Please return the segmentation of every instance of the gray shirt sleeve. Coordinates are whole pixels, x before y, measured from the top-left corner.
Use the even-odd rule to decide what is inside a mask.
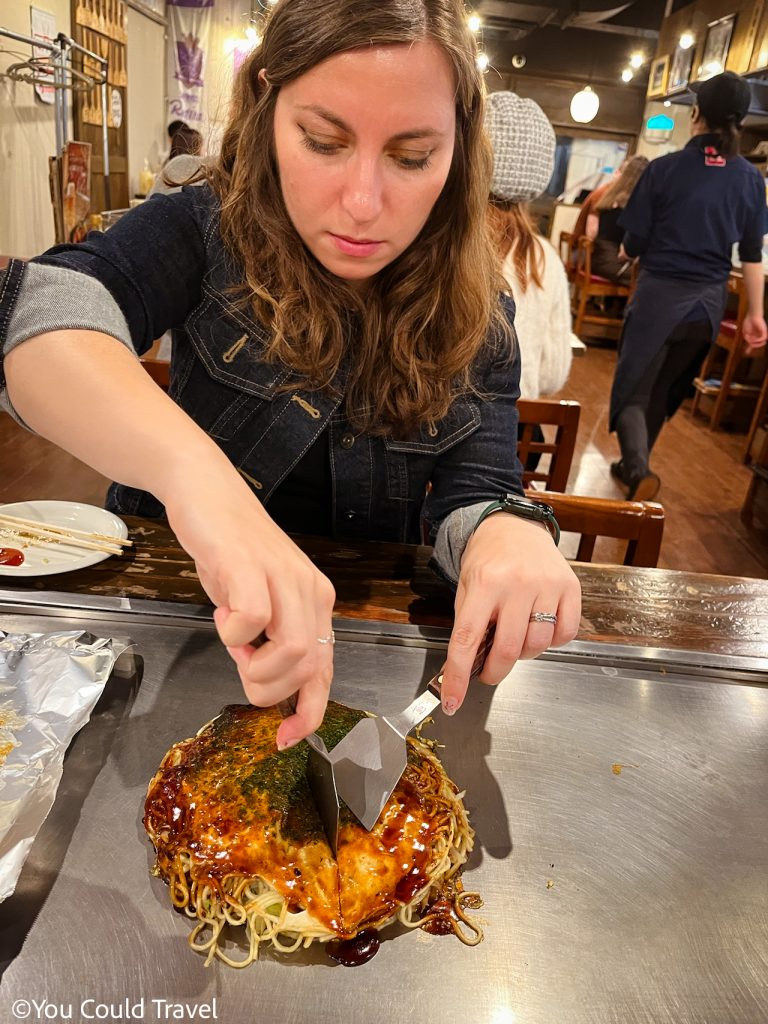
[[[93,330],[112,336],[135,353],[126,320],[117,303],[103,284],[88,275],[66,268],[29,263],[26,267],[8,328],[4,348],[4,355],[30,338],[47,332],[71,329]],[[0,409],[8,413],[23,426],[27,426],[11,406],[5,387],[0,393]]]
[[[453,510],[445,519],[439,527],[432,555],[433,567],[454,585],[458,584],[463,554],[480,516],[494,501],[490,500]],[[549,529],[546,524],[539,522],[538,525],[549,533]]]
[[[448,514],[439,527],[433,550],[433,558],[442,574],[454,584],[458,583],[462,556],[478,519],[483,511],[492,503],[493,499],[453,510]]]

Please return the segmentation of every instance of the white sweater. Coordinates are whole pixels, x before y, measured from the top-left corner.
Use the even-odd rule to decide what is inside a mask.
[[[521,398],[533,399],[552,394],[562,388],[568,377],[571,364],[573,339],[569,289],[564,267],[556,251],[546,239],[540,237],[543,253],[542,289],[529,282],[527,289],[523,292],[514,269],[511,251],[505,258],[502,268],[516,305],[515,326],[521,353]]]

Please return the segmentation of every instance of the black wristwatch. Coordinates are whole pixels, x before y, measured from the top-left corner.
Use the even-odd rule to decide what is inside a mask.
[[[544,524],[548,528],[557,546],[560,538],[560,529],[551,506],[545,503],[513,494],[506,494],[486,507],[480,515],[474,527],[473,532],[488,516],[497,512],[504,512]]]

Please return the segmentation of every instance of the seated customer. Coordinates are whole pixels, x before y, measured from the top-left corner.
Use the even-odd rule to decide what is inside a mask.
[[[618,223],[620,216],[649,161],[643,156],[634,156],[625,163],[616,178],[594,204],[593,212],[587,218],[586,235],[594,241],[591,263],[592,273],[618,283],[629,283],[631,262],[620,250],[624,232]]]
[[[201,156],[203,141],[201,133],[184,124],[173,133],[169,158],[157,175],[148,196],[160,193],[167,194],[178,190],[185,184],[201,183],[206,179],[199,173],[203,160]]]
[[[550,243],[538,233],[527,205],[544,191],[551,177],[554,165],[555,133],[547,117],[535,101],[519,97],[515,93],[498,91],[487,97],[485,125],[494,152],[494,167],[489,208],[490,225],[502,263],[502,272],[515,302],[515,325],[522,361],[520,381],[521,397],[531,399],[556,392],[565,384],[571,366],[573,334],[571,328],[570,297],[565,270],[557,253]]]

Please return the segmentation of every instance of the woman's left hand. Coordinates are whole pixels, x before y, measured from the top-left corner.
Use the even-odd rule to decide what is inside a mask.
[[[455,605],[455,619],[443,672],[442,699],[444,711],[453,715],[464,699],[475,654],[490,624],[495,623],[496,629],[492,647],[480,677],[481,681],[493,685],[505,678],[518,659],[535,657],[549,647],[560,646],[572,640],[578,632],[581,610],[581,593],[579,581],[565,558],[559,552],[548,530],[540,524],[499,511],[485,519],[470,539],[463,555]],[[556,623],[531,621],[536,611],[556,616]]]

